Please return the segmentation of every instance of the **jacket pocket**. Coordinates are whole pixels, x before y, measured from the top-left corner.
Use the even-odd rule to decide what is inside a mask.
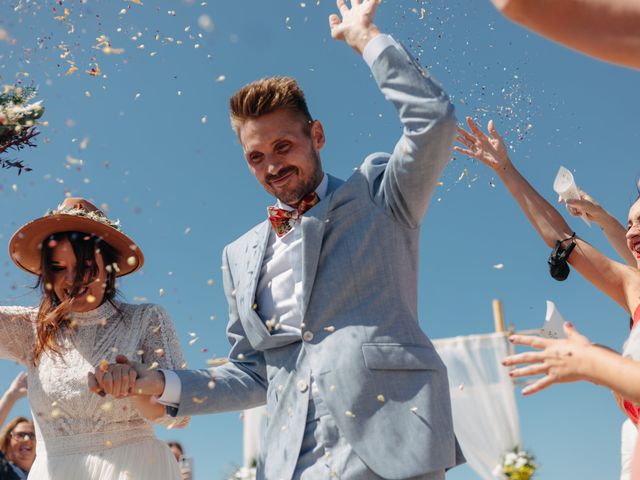
[[[443,365],[441,360],[434,348],[422,345],[390,343],[366,343],[362,345],[362,350],[366,367],[372,370],[440,370]]]

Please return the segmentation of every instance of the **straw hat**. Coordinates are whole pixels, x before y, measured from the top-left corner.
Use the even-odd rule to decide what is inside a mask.
[[[28,223],[19,229],[9,241],[9,253],[12,260],[21,268],[36,275],[40,275],[42,243],[53,234],[64,232],[80,232],[96,236],[100,238],[114,249],[118,256],[117,267],[117,276],[122,276],[133,272],[141,268],[144,262],[144,257],[140,248],[126,235],[120,231],[119,223],[109,220],[100,209],[85,199],[78,198],[67,198],[54,210],[50,211],[42,217]]]

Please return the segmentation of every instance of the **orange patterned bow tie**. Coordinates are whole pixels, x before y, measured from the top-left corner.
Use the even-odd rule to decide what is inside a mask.
[[[304,197],[299,204],[296,210],[286,210],[272,206],[267,208],[268,212],[269,220],[277,236],[281,237],[287,234],[293,227],[298,219],[307,211],[317,204],[320,200],[315,190]]]

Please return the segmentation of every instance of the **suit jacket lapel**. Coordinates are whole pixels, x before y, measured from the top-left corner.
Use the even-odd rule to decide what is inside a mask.
[[[245,252],[247,256],[246,260],[244,273],[247,277],[245,282],[243,282],[245,286],[237,292],[237,296],[240,318],[249,320],[244,326],[247,335],[250,341],[254,346],[262,341],[264,337],[269,335],[268,331],[253,307],[256,302],[256,290],[261,271],[264,256],[270,232],[270,226],[267,220],[256,227],[253,231],[253,236],[248,240]]]
[[[302,318],[304,319],[311,292],[312,291],[315,278],[321,250],[328,211],[332,196],[337,187],[341,185],[343,181],[329,175],[327,195],[323,200],[310,210],[304,214],[301,220],[302,234],[302,263],[303,295],[301,309]]]
[[[269,331],[254,307],[256,303],[257,286],[259,281],[263,260],[271,230],[269,222],[265,221],[254,229],[254,235],[249,239],[245,250],[247,257],[245,265],[247,278],[244,283],[245,287],[241,288],[238,294],[240,317],[247,337],[252,346],[257,349],[275,348],[299,341],[300,336],[289,332],[272,335]]]
[[[247,251],[248,257],[246,265],[246,272],[249,277],[247,285],[248,285],[247,291],[244,292],[251,303],[250,307],[252,307],[255,300],[257,286],[261,271],[264,256],[270,233],[270,226],[267,220],[255,228],[253,238],[249,241],[249,245]]]

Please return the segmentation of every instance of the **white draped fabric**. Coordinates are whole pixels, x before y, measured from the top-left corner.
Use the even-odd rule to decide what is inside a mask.
[[[519,420],[515,399],[513,384],[507,369],[499,363],[508,353],[506,336],[500,333],[466,336],[439,340],[433,342],[439,354],[447,367],[451,391],[454,427],[458,439],[469,465],[482,479],[491,480],[495,478],[492,472],[501,461],[504,454],[516,446],[522,446],[520,433]]]
[[[638,430],[631,420],[627,418],[622,425],[621,432],[621,471],[620,480],[631,480],[631,468],[632,458],[636,442],[638,438]]]
[[[265,405],[251,409],[243,411],[243,467],[251,467],[255,465],[259,452],[261,439],[266,427],[267,413]]]

